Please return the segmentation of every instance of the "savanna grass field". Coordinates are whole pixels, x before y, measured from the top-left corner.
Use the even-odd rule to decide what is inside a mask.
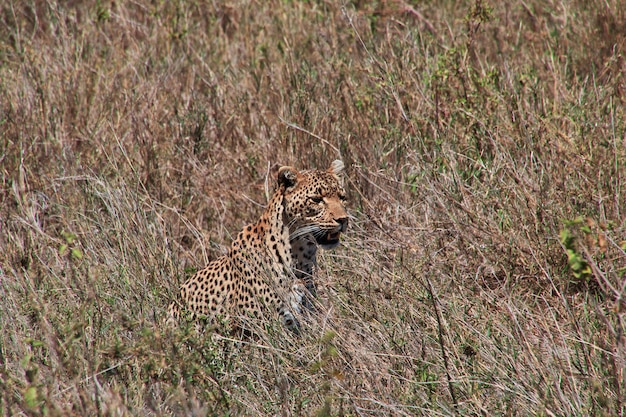
[[[0,5],[0,410],[1,416],[390,416],[624,416],[626,412],[626,149],[626,5],[621,0],[433,1],[102,1],[4,0]],[[326,169],[334,159],[344,160],[350,224],[339,248],[319,254],[317,308],[304,317],[300,336],[283,329],[277,320],[266,322],[254,337],[241,337],[183,320],[179,326],[166,327],[167,308],[184,281],[210,261],[224,254],[240,228],[258,219],[271,195],[280,165]]]

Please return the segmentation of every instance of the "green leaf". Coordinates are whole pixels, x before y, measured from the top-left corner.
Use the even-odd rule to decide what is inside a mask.
[[[62,235],[68,244],[72,244],[77,238],[77,237],[74,233],[68,232],[61,232]]]
[[[331,345],[332,346],[329,346],[326,353],[327,353],[327,356],[332,358],[338,356],[338,351],[336,347]]]
[[[27,406],[31,408],[35,408],[37,406],[38,400],[38,394],[35,386],[29,386],[31,387],[27,388],[24,394],[24,399]]]
[[[326,344],[330,342],[336,335],[336,333],[332,331],[327,331],[323,336],[321,340],[321,343]]]
[[[83,258],[83,255],[80,249],[76,248],[73,248],[71,251],[71,255],[72,259],[77,260],[79,260]]]
[[[29,365],[33,355],[27,354],[20,360],[20,364],[23,368],[27,368]]]
[[[564,229],[560,231],[560,239],[561,243],[565,246],[566,249],[570,249],[572,245],[573,241],[573,237],[571,233],[568,229]]]
[[[30,346],[34,347],[38,347],[43,346],[43,342],[39,340],[34,339],[29,337],[30,338],[26,338],[25,342],[29,344]]]

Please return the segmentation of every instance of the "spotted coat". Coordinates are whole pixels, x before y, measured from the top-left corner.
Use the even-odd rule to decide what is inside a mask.
[[[345,206],[345,192],[337,175],[344,169],[342,161],[334,161],[328,170],[299,171],[289,166],[279,168],[276,191],[258,222],[246,226],[233,242],[228,253],[212,262],[182,285],[179,300],[173,302],[169,308],[170,321],[176,321],[185,310],[194,317],[202,316],[212,320],[216,317],[260,317],[271,311],[276,312],[284,325],[289,329],[297,332],[299,328],[297,315],[307,303],[307,295],[315,295],[316,290],[313,276],[317,266],[316,257],[318,247],[330,249],[340,244],[340,237],[348,225],[348,217]]]

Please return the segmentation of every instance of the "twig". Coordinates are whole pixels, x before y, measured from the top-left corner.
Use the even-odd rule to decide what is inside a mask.
[[[340,155],[340,150],[329,142],[329,141],[303,128],[293,123],[287,121],[281,117],[279,115],[279,119],[285,124],[289,127],[290,127],[307,134],[321,141],[332,148],[335,151]]]

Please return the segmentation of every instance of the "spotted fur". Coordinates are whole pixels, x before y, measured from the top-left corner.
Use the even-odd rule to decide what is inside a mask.
[[[317,267],[316,256],[318,246],[329,250],[340,244],[340,237],[348,225],[348,217],[345,206],[345,192],[337,175],[343,170],[343,163],[337,160],[326,170],[299,171],[289,166],[281,167],[278,173],[276,190],[260,220],[245,227],[233,242],[228,253],[212,262],[185,282],[180,291],[180,299],[172,303],[169,308],[170,320],[176,321],[184,310],[195,317],[207,317],[210,321],[219,316],[228,318],[234,316],[260,317],[271,311],[277,312],[281,322],[289,329],[297,332],[300,326],[296,317],[307,304],[307,294],[315,295],[316,290],[313,276]]]

